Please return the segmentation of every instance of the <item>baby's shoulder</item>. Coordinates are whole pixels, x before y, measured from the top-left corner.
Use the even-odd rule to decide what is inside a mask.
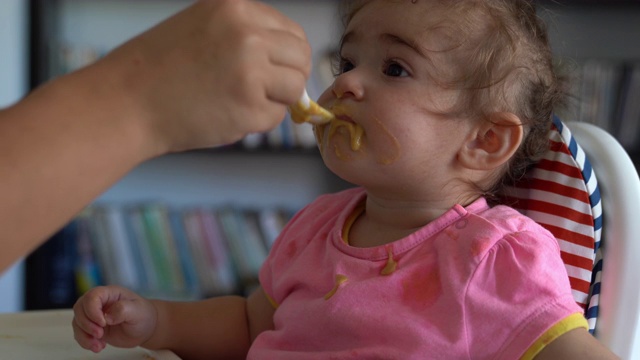
[[[554,253],[559,251],[559,246],[555,237],[546,229],[541,225],[529,217],[508,206],[499,205],[474,214],[470,214],[467,228],[468,234],[468,239],[476,247],[475,243],[480,242],[484,244],[482,248],[487,251],[498,251],[501,249],[510,249],[511,252],[516,248],[523,250],[537,252],[545,252],[549,251]]]
[[[478,223],[494,228],[497,231],[504,234],[526,232],[540,233],[553,237],[545,228],[531,218],[508,206],[502,205],[497,205],[477,214],[473,214],[479,219]]]

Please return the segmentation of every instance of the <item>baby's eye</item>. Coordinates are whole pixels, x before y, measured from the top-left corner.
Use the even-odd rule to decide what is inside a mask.
[[[390,62],[386,62],[383,69],[383,73],[388,76],[395,77],[402,77],[407,76],[409,75],[402,65],[398,64],[397,62],[389,61]]]
[[[349,71],[355,68],[355,67],[352,62],[347,59],[341,57],[337,71],[338,75]]]
[[[355,68],[355,65],[351,61],[346,58],[342,57],[338,52],[331,58],[331,66],[334,77],[336,77]]]

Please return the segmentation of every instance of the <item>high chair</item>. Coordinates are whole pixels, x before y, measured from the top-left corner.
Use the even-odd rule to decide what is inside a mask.
[[[603,215],[601,286],[600,290],[597,321],[595,336],[605,345],[623,359],[640,359],[640,278],[640,237],[640,179],[632,161],[627,153],[614,137],[599,127],[588,123],[570,122],[568,126],[589,159],[598,178],[602,201]]]
[[[553,233],[558,240],[576,302],[584,308],[590,331],[606,346],[623,359],[640,359],[640,281],[634,279],[640,268],[634,260],[640,257],[640,243],[633,238],[635,234],[640,234],[640,180],[631,159],[616,139],[600,128],[591,124],[572,122],[566,125],[555,116],[549,136],[551,147],[540,162],[512,187],[507,188],[501,196],[504,203],[513,207],[532,218]]]

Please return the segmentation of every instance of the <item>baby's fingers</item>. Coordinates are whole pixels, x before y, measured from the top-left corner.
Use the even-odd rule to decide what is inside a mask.
[[[142,303],[134,300],[130,300],[126,301],[118,301],[104,308],[104,318],[108,326],[113,326],[125,324],[135,324],[142,319],[145,313],[143,308],[141,307]]]
[[[104,334],[104,327],[97,324],[81,314],[76,313],[73,319],[72,324],[74,331],[81,331],[86,334],[93,337],[98,338],[102,338]]]
[[[73,307],[75,317],[79,326],[85,330],[89,331],[88,322],[92,322],[103,328],[106,324],[103,313],[103,308],[108,305],[109,297],[107,293],[109,288],[99,287],[93,289],[80,297]]]
[[[91,325],[95,327],[100,331],[100,336],[91,335],[93,333],[85,331],[83,327],[80,326],[77,320],[79,318],[75,317],[72,322],[72,326],[74,334],[74,338],[79,345],[83,348],[97,353],[103,350],[106,346],[106,341],[102,339],[103,329],[94,324]]]
[[[74,327],[77,327],[86,333],[97,338],[102,338],[104,334],[104,327],[108,325],[104,315],[105,310],[114,302],[117,302],[120,298],[124,296],[121,289],[116,287],[97,287],[84,294],[74,305],[73,309],[74,313]]]
[[[102,314],[102,306],[91,305],[93,303],[89,300],[91,296],[89,292],[80,298],[73,306],[74,318],[72,323],[74,330],[78,329],[92,336],[99,338],[103,337],[103,327],[107,325]]]

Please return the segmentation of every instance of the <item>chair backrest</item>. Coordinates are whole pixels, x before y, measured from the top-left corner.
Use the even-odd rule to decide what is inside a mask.
[[[601,280],[600,294],[598,300],[598,324],[595,335],[602,343],[623,359],[640,359],[640,281],[637,277],[640,273],[640,179],[632,161],[627,153],[615,138],[597,126],[585,123],[569,122],[568,126],[588,157],[594,170],[598,177],[603,209],[602,245],[600,248],[603,258],[601,273],[595,280]]]
[[[552,233],[558,240],[562,258],[565,264],[575,301],[587,311],[590,329],[593,333],[596,324],[597,308],[593,309],[590,293],[596,250],[600,242],[602,219],[602,213],[598,182],[589,161],[569,130],[558,118],[554,118],[549,134],[550,147],[541,160],[521,179],[513,186],[509,187],[500,195],[502,203],[509,205],[536,221]]]
[[[576,302],[584,308],[591,332],[606,346],[623,359],[640,359],[640,281],[635,276],[640,273],[640,242],[636,237],[640,236],[640,179],[631,159],[615,138],[595,125],[576,122],[565,124],[556,117],[549,135],[551,147],[542,160],[531,169],[524,178],[501,194],[503,203],[512,206],[533,219],[553,233],[558,240]]]

